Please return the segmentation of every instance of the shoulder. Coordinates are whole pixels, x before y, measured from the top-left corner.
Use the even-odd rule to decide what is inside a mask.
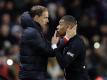
[[[85,45],[82,39],[77,35],[70,43],[70,44],[76,48],[80,49],[85,47]]]
[[[38,32],[37,29],[30,27],[28,27],[28,28],[24,30],[24,33],[28,34],[27,33],[31,34],[37,32]]]
[[[24,34],[28,35],[32,35],[40,32],[35,28],[29,27],[28,28],[24,30]]]
[[[33,37],[37,37],[39,35],[39,31],[37,29],[30,27],[28,27],[28,28],[24,30],[22,37],[28,38]]]

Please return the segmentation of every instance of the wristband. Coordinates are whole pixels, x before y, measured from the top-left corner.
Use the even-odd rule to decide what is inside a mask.
[[[56,44],[52,44],[52,47],[51,45],[52,49],[56,49],[57,47],[57,45]]]

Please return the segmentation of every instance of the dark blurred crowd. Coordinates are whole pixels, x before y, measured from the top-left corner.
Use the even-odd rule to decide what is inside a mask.
[[[91,80],[106,80],[107,74],[107,29],[107,0],[0,0],[0,80],[5,80],[1,78],[8,78],[8,80],[18,80],[19,63],[19,59],[18,59],[20,51],[20,47],[19,45],[21,36],[25,27],[22,27],[20,24],[20,15],[25,11],[29,11],[32,5],[43,5],[49,8],[49,26],[47,34],[48,38],[50,41],[55,31],[58,24],[59,19],[66,14],[72,15],[73,16],[77,19],[78,23],[78,32],[81,37],[86,45],[86,49],[87,49],[86,53],[87,53],[86,57],[86,61],[89,77],[90,75]],[[63,75],[63,70],[62,72],[55,58],[51,58],[53,59],[49,59],[48,70],[49,75],[52,79],[53,80],[57,80],[58,77],[62,77]],[[13,64],[12,62],[13,60]]]

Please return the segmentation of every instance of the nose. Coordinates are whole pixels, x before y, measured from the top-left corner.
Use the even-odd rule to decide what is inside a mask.
[[[47,19],[47,22],[49,22],[49,19]]]
[[[47,23],[49,23],[49,19],[47,19]]]

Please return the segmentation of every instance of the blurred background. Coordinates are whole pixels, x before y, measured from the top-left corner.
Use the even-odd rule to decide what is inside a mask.
[[[86,53],[86,61],[89,77],[90,75],[91,80],[107,80],[107,0],[0,0],[0,80],[18,80],[19,62],[19,57],[20,49],[19,42],[24,29],[26,28],[24,27],[23,27],[19,24],[20,20],[20,15],[25,11],[29,11],[32,6],[35,5],[42,5],[48,7],[49,11],[49,16],[50,14],[49,21],[50,19],[47,37],[50,41],[53,35],[56,28],[58,24],[58,22],[62,16],[68,14],[73,16],[77,19],[78,23],[78,33],[84,41],[87,50]],[[47,79],[50,80],[64,80],[63,73],[63,72],[60,68],[56,60],[56,58],[49,58],[48,67],[48,72]]]

